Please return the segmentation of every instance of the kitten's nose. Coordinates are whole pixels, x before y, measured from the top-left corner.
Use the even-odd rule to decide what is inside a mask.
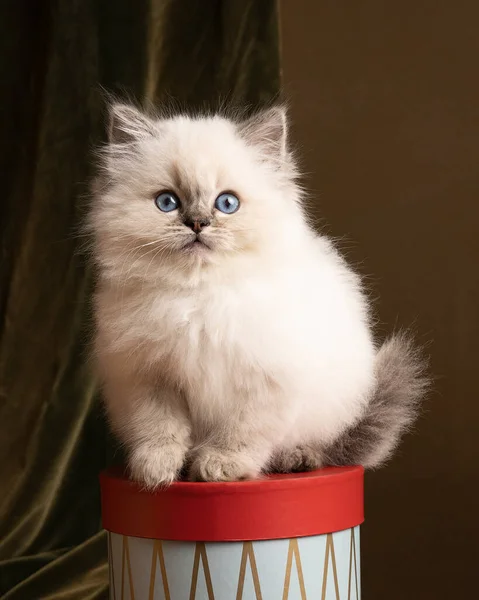
[[[184,221],[185,226],[189,227],[191,229],[196,233],[200,233],[202,229],[210,225],[210,220],[206,219],[192,219],[186,218]]]

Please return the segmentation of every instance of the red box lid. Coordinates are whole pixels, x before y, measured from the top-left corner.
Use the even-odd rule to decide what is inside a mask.
[[[152,492],[143,490],[140,485],[129,480],[120,469],[111,469],[100,474],[102,498],[102,517],[104,529],[129,536],[167,540],[200,541],[235,541],[291,538],[329,533],[360,525],[364,519],[363,487],[364,471],[362,467],[327,468],[308,473],[269,476],[259,480],[219,483],[176,482],[169,487]]]

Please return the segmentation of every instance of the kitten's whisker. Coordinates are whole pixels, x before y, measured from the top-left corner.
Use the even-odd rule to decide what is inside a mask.
[[[157,240],[143,244],[137,247],[140,248],[141,248],[155,244],[163,240],[159,239]]]
[[[160,247],[155,253],[151,259],[146,270],[143,280],[142,288],[143,290],[144,283],[147,279],[148,272],[151,265],[154,259],[163,251],[167,250],[169,249],[165,246],[160,246]]]
[[[126,286],[130,278],[130,274],[136,263],[151,252],[157,248],[150,249],[145,253],[141,256],[136,258],[130,265],[127,273],[123,276],[123,270],[127,260],[133,254],[133,258],[135,257],[136,253],[144,247],[162,242],[162,240],[158,239],[153,242],[137,246],[129,251],[124,261],[120,271],[121,283],[120,289],[121,293],[121,306],[125,305],[124,304],[124,294]]]
[[[156,247],[152,247],[154,248],[149,248],[146,252],[135,258],[135,259],[131,264],[125,276],[124,277],[125,280],[129,280],[130,274],[134,266],[145,257],[156,250]],[[135,249],[135,252],[138,252],[144,246],[140,246]],[[158,240],[157,239],[156,244],[160,244],[163,240]]]

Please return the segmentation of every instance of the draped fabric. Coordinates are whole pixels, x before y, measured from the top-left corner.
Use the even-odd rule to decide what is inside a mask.
[[[4,0],[0,9],[2,110],[0,123],[2,144],[0,159],[3,187],[0,209],[0,596],[8,600],[107,598],[106,540],[100,524],[98,473],[112,458],[114,446],[108,434],[89,360],[91,275],[80,232],[93,162],[92,147],[104,139],[104,90],[141,100],[156,101],[169,97],[196,108],[230,100],[253,107],[270,102],[279,91],[279,65],[277,8],[274,0],[117,0],[111,3],[104,0]]]

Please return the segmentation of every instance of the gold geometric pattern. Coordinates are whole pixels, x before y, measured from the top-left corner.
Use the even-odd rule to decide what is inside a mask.
[[[356,543],[355,545],[355,532],[354,528],[351,528],[350,548],[349,565],[348,590],[348,600],[351,600],[351,588],[353,568],[353,559],[354,561],[354,576],[355,582],[356,600],[359,600],[358,580],[357,575],[358,575],[357,570]]]
[[[153,600],[154,598],[156,571],[156,563],[159,561],[165,599],[166,600],[171,600],[170,595],[165,564],[162,541],[156,540],[153,547],[151,568],[150,575],[150,583],[148,600]]]
[[[190,595],[190,600],[194,600],[196,595],[200,558],[202,562],[205,577],[208,600],[215,600],[213,590],[210,571],[206,549],[204,542],[197,542],[196,547],[193,568]]]
[[[243,542],[243,549],[241,561],[237,592],[236,600],[242,600],[246,573],[247,560],[249,559],[255,592],[256,600],[262,600],[262,596],[254,551],[252,542]]]
[[[289,545],[284,586],[283,596],[283,600],[288,600],[293,558],[294,555],[296,565],[301,595],[301,600],[306,600],[306,593],[302,568],[299,548],[297,539],[290,539]]]
[[[325,600],[326,598],[327,585],[329,566],[329,559],[331,555],[331,561],[333,572],[336,600],[340,600],[339,587],[337,573],[337,569],[334,545],[333,537],[332,534],[327,534],[326,548],[324,565],[323,570],[323,583],[321,600]]]
[[[129,547],[129,541],[127,536],[123,536],[122,566],[121,594],[121,600],[124,600],[125,582],[125,563],[126,563],[129,582],[130,594],[130,600],[135,600],[133,585],[133,580],[131,567]]]
[[[249,562],[255,594],[255,600],[262,600],[261,584],[256,561],[253,541],[242,542],[242,553],[237,587],[236,600],[244,600],[244,587]],[[192,573],[189,600],[196,600],[199,572],[201,563],[204,575],[208,600],[215,600],[211,574],[205,542],[196,542]],[[298,539],[293,538],[289,540],[282,600],[289,600],[290,588],[294,560],[302,600],[307,599],[305,582]],[[148,600],[154,600],[157,566],[159,566],[165,600],[171,600],[171,596],[166,569],[163,542],[159,540],[152,540],[153,544],[149,584]],[[331,569],[334,587],[335,600],[346,600],[340,596],[337,565],[333,534],[327,534],[324,559],[321,600],[327,600],[329,570]],[[358,575],[358,563],[355,528],[350,528],[347,600],[356,600],[360,598]],[[120,600],[124,600],[129,587],[129,600],[135,600],[134,583],[131,564],[129,540],[128,536],[122,536],[121,583]],[[112,600],[117,600],[115,584],[113,552],[111,534],[108,534],[109,570]]]

